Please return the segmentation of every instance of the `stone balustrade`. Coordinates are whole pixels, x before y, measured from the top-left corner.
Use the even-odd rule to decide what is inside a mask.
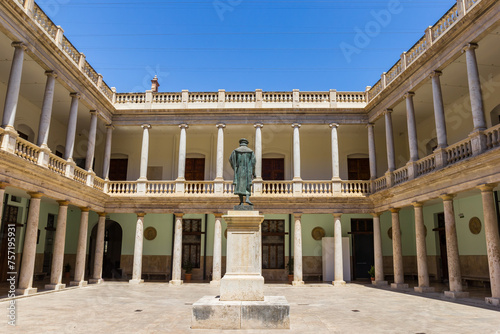
[[[447,161],[448,165],[452,164],[470,157],[473,155],[471,139],[467,138],[454,144],[446,148],[447,157]]]
[[[377,192],[383,190],[387,188],[387,180],[386,176],[382,176],[374,181],[374,192]]]
[[[81,168],[76,166],[74,170],[74,180],[82,184],[86,185],[87,183],[87,171]]]
[[[459,20],[459,16],[460,14],[458,6],[455,4],[431,29],[432,33],[432,37],[433,41],[437,40],[440,37]]]
[[[322,196],[331,196],[333,193],[332,182],[330,181],[303,181],[302,188],[302,193],[307,195]]]
[[[174,194],[175,192],[175,182],[173,181],[148,181],[147,184],[146,189],[146,193],[149,194],[159,195],[168,194]]]
[[[284,195],[282,194],[291,195],[293,192],[293,182],[291,181],[264,181],[262,184],[262,194],[263,196],[267,196]]]
[[[17,138],[16,139],[16,144],[14,154],[28,161],[36,164],[38,161],[39,156],[40,152],[40,148],[34,144],[30,142],[19,137]]]
[[[486,137],[486,145],[487,149],[490,149],[495,148],[500,146],[500,124],[486,130],[484,133]]]
[[[419,176],[427,174],[435,170],[436,168],[435,155],[433,154],[416,161],[416,176]]]
[[[371,181],[342,181],[341,184],[341,194],[345,196],[365,196],[371,194]]]
[[[66,169],[67,161],[55,155],[51,154],[50,153],[48,168],[54,172],[56,173],[64,176],[66,172]]]
[[[409,177],[408,176],[408,170],[407,166],[405,166],[398,169],[393,172],[394,178],[394,185],[395,185],[408,181]]]

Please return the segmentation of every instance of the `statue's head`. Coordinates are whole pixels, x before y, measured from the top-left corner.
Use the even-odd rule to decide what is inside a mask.
[[[248,141],[247,139],[243,138],[239,140],[240,147],[241,146],[247,146],[249,142]]]

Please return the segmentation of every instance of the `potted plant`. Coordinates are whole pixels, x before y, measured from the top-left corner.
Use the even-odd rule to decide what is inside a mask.
[[[374,281],[375,279],[375,269],[373,265],[372,265],[369,271],[368,272],[369,276],[370,274],[371,281]]]
[[[183,268],[185,271],[185,278],[186,282],[190,282],[192,277],[193,263],[189,260],[188,260],[184,263]]]
[[[294,260],[291,256],[286,267],[288,271],[288,281],[291,282],[293,281],[294,275]]]
[[[71,265],[68,262],[64,267],[64,279],[69,280],[70,278]]]

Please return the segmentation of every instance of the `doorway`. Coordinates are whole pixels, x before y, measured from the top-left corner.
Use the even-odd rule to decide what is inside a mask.
[[[262,179],[265,181],[277,181],[284,180],[284,158],[262,158]]]
[[[121,260],[122,238],[123,231],[120,225],[116,221],[106,220],[105,225],[104,252],[102,274],[102,278],[113,279],[120,279],[125,278],[120,266]],[[93,275],[93,270],[95,254],[97,231],[98,224],[96,224],[92,230],[90,239],[89,256],[87,271],[89,275]]]
[[[120,159],[110,159],[109,180],[114,181],[123,181],[127,180],[128,162],[128,158],[124,158]]]
[[[185,175],[186,182],[187,181],[204,181],[205,179],[205,158],[186,158]]]
[[[48,214],[47,222],[47,226],[45,228],[46,232],[45,233],[45,243],[44,248],[43,267],[42,272],[50,274],[51,273],[51,269],[53,253],[55,234],[56,228],[55,223],[56,219],[56,215],[52,214]]]
[[[439,243],[440,256],[440,260],[438,262],[440,275],[442,282],[447,282],[449,277],[448,274],[447,250],[446,240],[445,225],[445,220],[444,213],[437,213],[436,216],[437,223],[437,227],[432,230],[438,233],[438,238],[437,242]]]
[[[351,219],[351,223],[352,245],[353,275],[353,279],[362,279],[371,277],[367,274],[373,264],[374,266],[374,256],[373,233],[373,219]]]
[[[1,239],[0,252],[0,277],[3,283],[7,278],[7,272],[12,271],[8,269],[8,232],[9,224],[14,224],[16,229],[16,236],[17,234],[17,228],[22,225],[17,223],[18,212],[19,208],[15,206],[7,205],[5,200],[4,203],[4,209],[3,218],[1,224]],[[7,198],[8,194],[4,197]]]
[[[348,180],[370,180],[369,158],[348,158]]]

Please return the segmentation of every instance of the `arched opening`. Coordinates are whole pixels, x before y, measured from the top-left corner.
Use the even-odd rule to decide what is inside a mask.
[[[33,143],[35,139],[35,134],[33,130],[28,125],[24,124],[19,124],[16,128],[20,138],[27,140]]]
[[[500,124],[500,104],[493,108],[492,111],[490,113],[492,127],[493,126]]]
[[[356,153],[354,154],[350,154],[347,156],[348,176],[348,180],[369,180],[370,178],[369,155],[362,153]]]
[[[121,269],[121,260],[122,238],[123,232],[120,224],[115,221],[110,220],[106,220],[105,225],[104,251],[102,277],[104,279],[120,279],[125,278]],[[98,224],[96,224],[92,230],[90,239],[89,254],[89,258],[87,271],[91,276],[93,273],[95,254],[97,231]]]

